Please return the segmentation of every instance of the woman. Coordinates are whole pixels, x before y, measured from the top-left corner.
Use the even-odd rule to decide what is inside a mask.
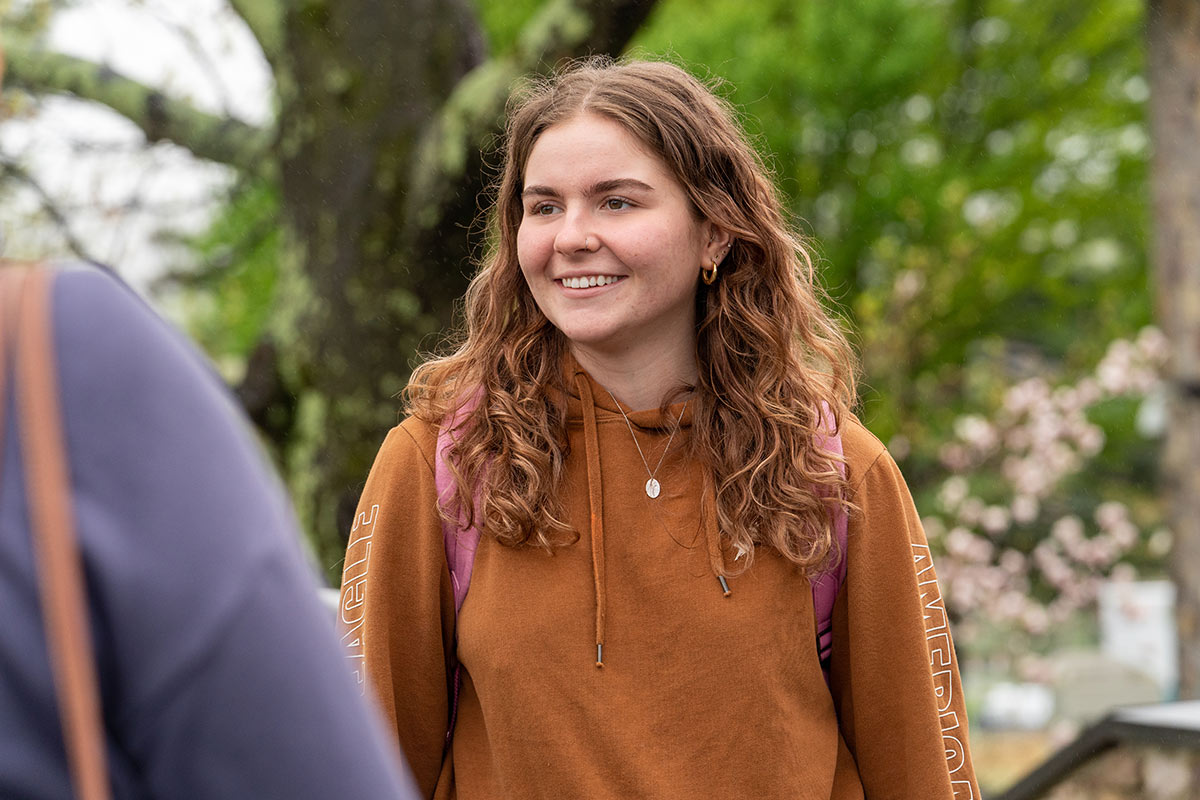
[[[503,169],[493,212],[494,246],[467,294],[465,340],[454,354],[419,366],[406,392],[411,416],[388,435],[367,482],[347,556],[342,600],[347,642],[387,713],[424,794],[440,798],[686,797],[939,798],[979,796],[968,754],[961,688],[923,532],[904,482],[886,450],[853,418],[853,360],[846,340],[818,303],[812,265],[730,106],[671,64],[591,61],[530,87],[510,108]],[[827,683],[818,652],[812,581],[842,562],[847,569],[832,613],[833,643]],[[457,532],[482,529],[466,599],[458,612],[442,534],[443,520]],[[839,544],[836,520],[848,512],[848,540]],[[439,474],[448,486],[439,513]]]

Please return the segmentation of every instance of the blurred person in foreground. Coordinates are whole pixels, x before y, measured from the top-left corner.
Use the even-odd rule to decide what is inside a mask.
[[[54,269],[50,315],[72,508],[86,585],[109,784],[113,798],[407,798],[413,796],[409,778],[340,656],[331,617],[318,599],[314,574],[303,557],[289,504],[230,395],[185,338],[164,324],[131,290],[100,268]],[[21,437],[22,419],[9,351],[0,429],[0,708],[0,798],[58,800],[73,796],[38,593]],[[0,317],[10,352],[19,315],[8,309]]]

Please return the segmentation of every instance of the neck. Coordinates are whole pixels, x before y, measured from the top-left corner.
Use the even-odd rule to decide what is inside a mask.
[[[686,385],[695,386],[698,376],[692,342],[686,342],[687,347],[657,347],[640,349],[635,356],[594,350],[583,346],[571,345],[572,352],[581,365],[598,383],[606,388],[621,402],[634,411],[659,408],[668,395]]]

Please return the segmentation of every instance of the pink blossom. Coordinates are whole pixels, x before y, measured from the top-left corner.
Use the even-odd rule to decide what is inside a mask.
[[[1020,452],[1028,450],[1031,447],[1033,439],[1029,430],[1023,427],[1013,427],[1006,432],[1004,436],[1004,442],[1007,449],[1014,452]]]
[[[1076,389],[1078,393],[1078,399],[1082,407],[1089,407],[1102,399],[1103,393],[1099,384],[1094,378],[1086,377],[1076,384]]]
[[[994,556],[995,548],[991,542],[982,537],[974,537],[969,550],[966,555],[972,562],[980,564],[989,564]]]
[[[1111,537],[1104,533],[1085,542],[1078,556],[1073,555],[1084,565],[1095,568],[1103,568],[1113,564],[1119,553],[1119,549]]]
[[[1016,619],[1022,616],[1026,610],[1027,604],[1026,598],[1018,592],[1009,591],[1002,593],[991,608],[1001,619]]]
[[[995,429],[986,419],[978,415],[967,415],[959,418],[955,423],[955,432],[958,438],[979,453],[986,453],[996,446],[998,439]]]
[[[1135,567],[1127,563],[1118,563],[1113,568],[1110,574],[1110,580],[1121,583],[1131,582],[1137,579],[1138,574]]]
[[[1076,609],[1073,604],[1069,603],[1063,597],[1059,597],[1045,608],[1052,623],[1053,624],[1062,624],[1068,621],[1074,613]]]
[[[950,595],[953,605],[965,613],[969,613],[976,608],[978,595],[974,583],[968,579],[960,578],[950,584]]]
[[[931,542],[941,541],[946,536],[946,527],[944,522],[940,517],[934,516],[926,516],[921,519],[922,526],[925,532],[927,540]]]
[[[1069,547],[1084,539],[1084,529],[1082,521],[1074,515],[1069,515],[1061,518],[1054,523],[1051,529],[1051,535],[1065,546]]]
[[[1105,436],[1103,430],[1097,426],[1093,425],[1088,425],[1079,431],[1075,438],[1082,452],[1087,456],[1093,456],[1097,454],[1102,450],[1105,440]]]
[[[1050,626],[1050,618],[1045,608],[1031,604],[1024,610],[1022,621],[1026,629],[1032,634],[1037,635],[1041,635],[1047,632]]]
[[[1094,518],[1100,529],[1109,529],[1128,520],[1128,509],[1123,503],[1116,501],[1107,501],[1098,505],[1094,512]]]
[[[1000,506],[987,506],[980,515],[980,524],[987,533],[995,535],[1007,531],[1010,526],[1010,519],[1008,510]]]
[[[948,591],[945,599],[968,627],[985,627],[989,619],[1040,637],[1094,601],[1101,577],[1108,572],[1115,579],[1133,579],[1137,571],[1119,560],[1140,542],[1141,532],[1122,503],[1109,499],[1088,510],[1098,530],[1090,537],[1084,519],[1070,514],[1052,521],[1047,536],[1026,552],[1010,544],[1006,535],[1012,527],[1036,525],[1064,479],[1076,474],[1105,447],[1105,430],[1087,419],[1090,408],[1106,398],[1162,391],[1161,367],[1169,345],[1159,330],[1147,327],[1133,340],[1112,342],[1090,376],[1056,386],[1040,375],[1021,381],[1005,390],[999,407],[989,415],[965,414],[954,421],[954,436],[939,447],[940,462],[952,473],[938,489],[937,502],[942,515],[925,519],[929,540],[943,543],[946,558],[939,564]],[[1052,602],[1043,605],[1030,596],[1031,579],[1047,583],[1056,593]],[[1161,529],[1146,540],[1151,554],[1169,551],[1171,534]],[[979,481],[974,496],[965,471],[983,469],[985,479],[1000,474],[1004,484]]]
[[[1169,355],[1170,349],[1168,340],[1161,330],[1152,326],[1147,326],[1140,331],[1136,340],[1136,344],[1142,357],[1154,365],[1161,365],[1165,363]]]
[[[969,529],[961,526],[956,526],[949,531],[946,536],[945,542],[947,553],[952,556],[966,559],[965,558],[968,553],[971,549],[972,542],[976,538]]]
[[[964,523],[968,525],[974,525],[978,523],[986,506],[981,499],[972,496],[967,498],[961,505],[959,509],[959,519]]]
[[[1000,567],[1013,576],[1024,573],[1027,568],[1027,560],[1025,555],[1018,551],[1013,549],[1007,549],[1001,554],[999,562]]]
[[[951,442],[943,445],[939,450],[939,458],[943,465],[953,471],[962,471],[966,469],[970,466],[970,460],[967,448],[957,443]]]
[[[1139,529],[1132,523],[1127,521],[1113,526],[1108,532],[1115,544],[1122,552],[1126,552],[1133,548],[1137,543],[1139,536]]]
[[[1077,411],[1083,408],[1085,404],[1082,401],[1081,394],[1077,388],[1072,386],[1063,386],[1056,389],[1053,394],[1053,401],[1058,408],[1068,412]]]
[[[967,496],[969,491],[968,481],[962,476],[952,476],[943,482],[938,497],[939,503],[944,510],[951,512],[955,511]]]
[[[986,590],[990,593],[995,593],[1004,589],[1008,584],[1009,580],[1007,574],[1001,570],[980,565],[977,569],[976,579],[982,589]]]
[[[1037,516],[1039,512],[1039,503],[1035,496],[1027,494],[1019,494],[1013,498],[1011,506],[1011,512],[1014,520],[1021,524],[1027,524],[1033,521]]]

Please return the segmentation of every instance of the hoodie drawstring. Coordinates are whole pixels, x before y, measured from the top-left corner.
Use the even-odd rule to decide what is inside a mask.
[[[587,378],[581,374],[576,374],[576,383],[582,403],[584,427],[589,500],[590,534],[596,612],[595,623],[596,649],[596,668],[603,668],[603,647],[606,619],[605,570],[602,482],[595,408],[593,395]]]
[[[602,480],[595,401],[590,382],[584,372],[576,372],[575,381],[582,407],[589,508],[589,527],[595,603],[596,668],[603,668],[603,652],[606,624],[606,582]],[[720,586],[724,596],[729,597],[732,593],[725,575],[725,564],[721,544],[714,486],[710,477],[706,476],[702,488],[701,513],[710,567]]]
[[[720,542],[720,535],[715,497],[715,487],[711,485],[711,480],[706,474],[702,496],[703,507],[702,511],[703,525],[711,568],[723,591],[723,596],[730,597],[732,592],[724,575],[724,559]]]

